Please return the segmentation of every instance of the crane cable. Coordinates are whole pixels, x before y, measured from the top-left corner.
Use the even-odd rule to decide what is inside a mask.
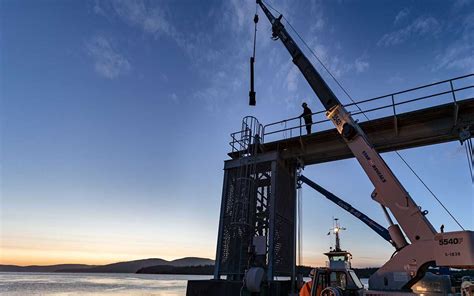
[[[297,200],[297,250],[298,254],[297,255],[298,260],[297,264],[301,266],[303,265],[302,258],[302,251],[303,247],[302,244],[303,224],[302,225],[303,217],[303,204],[302,206],[303,198],[303,191],[301,186],[298,190],[297,195],[298,193]]]
[[[253,56],[252,56],[255,60],[256,54],[256,48],[257,30],[257,24],[259,20],[258,13],[258,4],[256,4],[256,8],[255,13],[254,20],[253,20],[255,25],[254,30],[254,34],[253,51]]]
[[[472,138],[468,138],[470,139],[465,140],[466,146],[465,144],[466,153],[468,161],[468,166],[470,171],[471,179],[472,183],[474,183],[474,173],[473,169],[474,163],[473,154],[474,152],[472,144]]]
[[[283,18],[293,31],[298,37],[305,46],[317,60],[336,83],[347,96],[351,101],[359,110],[364,116],[368,120],[370,120],[366,114],[349,94],[336,78],[325,65],[312,49],[301,36],[287,19],[283,15]],[[414,170],[407,162],[397,150],[394,151],[398,156],[423,185],[437,201],[457,224],[462,230],[465,230],[463,226],[459,222],[444,205],[440,200],[428,186]],[[265,4],[279,14],[284,15],[280,12],[265,1]]]

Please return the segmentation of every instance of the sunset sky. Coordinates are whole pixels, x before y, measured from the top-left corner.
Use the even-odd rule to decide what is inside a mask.
[[[191,256],[214,258],[223,178],[223,162],[228,158],[230,133],[238,130],[245,115],[254,115],[264,124],[300,115],[302,102],[306,101],[314,112],[323,109],[281,43],[272,41],[269,23],[261,12],[258,27],[256,67],[257,107],[248,107],[248,65],[253,39],[254,1],[193,1],[189,0],[131,1],[19,1],[0,1],[0,93],[1,103],[0,264],[22,265],[68,263],[100,264],[153,257],[169,259]],[[474,1],[320,1],[270,0],[271,5],[280,10],[324,62],[353,98],[360,100],[474,72]],[[304,214],[304,264],[322,265],[331,240],[326,235],[334,216],[348,229],[343,235],[342,245],[353,253],[355,266],[379,266],[391,256],[392,248],[359,221],[305,187],[303,191]],[[458,141],[400,152],[466,229],[474,229],[473,189],[464,148]],[[369,198],[373,187],[354,159],[306,167],[305,175],[346,200],[383,225],[387,225],[379,205]],[[384,158],[419,205],[430,212],[428,217],[437,230],[444,223],[446,232],[460,229],[393,153],[385,153]],[[327,80],[343,103],[350,102],[333,81]]]

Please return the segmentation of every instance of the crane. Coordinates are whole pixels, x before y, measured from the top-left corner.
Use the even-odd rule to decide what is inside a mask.
[[[354,216],[365,224],[375,232],[381,237],[388,242],[393,245],[394,244],[392,241],[388,230],[361,212],[350,204],[346,202],[332,193],[328,191],[303,175],[298,176],[298,181],[306,184],[312,188],[317,191],[328,199]]]
[[[298,68],[326,110],[326,115],[333,123],[375,188],[371,195],[372,199],[380,204],[390,225],[388,229],[391,238],[398,252],[370,277],[369,282],[370,289],[377,290],[410,291],[412,286],[423,277],[428,267],[432,265],[462,268],[474,268],[474,231],[437,232],[426,216],[428,212],[421,209],[411,197],[407,191],[369,141],[364,132],[336,96],[287,31],[281,21],[282,15],[275,17],[269,10],[262,0],[255,0],[272,25],[272,39],[281,41],[291,56],[294,63]],[[398,223],[393,223],[391,214]]]

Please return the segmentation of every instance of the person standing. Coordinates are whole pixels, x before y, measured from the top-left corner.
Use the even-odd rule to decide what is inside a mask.
[[[306,105],[308,104],[304,102],[303,104],[302,102],[303,112],[299,117],[303,117],[305,123],[307,134],[311,134],[311,128],[313,123],[312,120],[312,113],[311,109]]]
[[[304,284],[302,288],[300,289],[299,296],[311,296],[311,294],[313,283],[314,276],[316,272],[316,270],[314,269],[312,269],[309,274],[310,280]],[[316,295],[319,296],[321,292],[321,291],[320,287],[316,287],[319,289],[316,291]]]

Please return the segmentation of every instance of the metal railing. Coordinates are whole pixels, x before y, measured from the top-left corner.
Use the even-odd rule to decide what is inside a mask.
[[[243,118],[242,123],[241,130],[237,132],[231,133],[231,142],[229,143],[232,148],[232,152],[239,152],[246,151],[246,153],[251,153],[250,148],[258,149],[257,145],[263,142],[263,125],[261,125],[255,117],[251,116],[247,116]]]
[[[375,116],[369,120],[390,116],[394,116],[395,120],[399,114],[423,108],[449,103],[455,104],[459,101],[471,98],[474,98],[474,91],[469,92],[468,90],[474,90],[474,73],[413,88],[348,104],[343,106],[351,113],[354,118],[360,122],[367,121],[364,114],[371,114]],[[302,137],[305,125],[303,118],[298,116],[272,123],[263,126],[263,134],[261,142],[269,142],[296,137]],[[330,121],[325,116],[326,110],[312,113],[313,120],[316,119],[311,125],[317,127],[319,132],[333,128],[333,125],[322,126]],[[235,146],[236,135],[243,132],[239,131],[231,134],[232,140],[231,145],[234,150]],[[431,99],[432,105],[426,104],[425,102],[421,105],[415,103]],[[361,106],[370,103],[370,107],[363,110]],[[396,110],[411,106],[413,110]],[[378,104],[382,104],[379,106],[373,106]]]

